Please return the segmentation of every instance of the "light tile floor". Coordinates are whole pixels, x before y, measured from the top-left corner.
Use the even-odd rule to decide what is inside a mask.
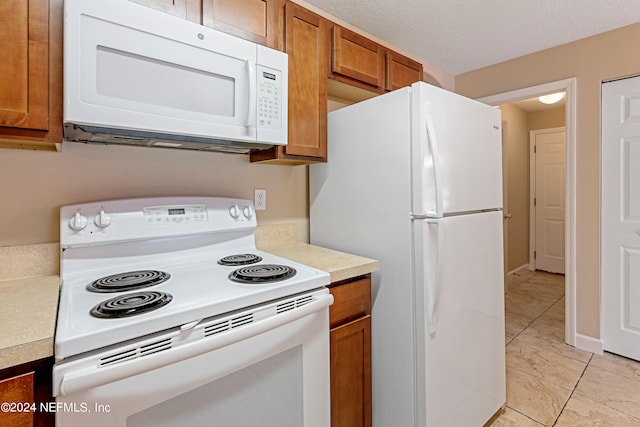
[[[601,356],[574,348],[564,343],[564,276],[540,272],[521,270],[509,276],[505,298],[506,328],[507,411],[493,423],[493,427],[510,426],[524,427],[533,426],[583,427],[592,426],[618,427],[629,426],[640,426],[640,363],[608,353]]]

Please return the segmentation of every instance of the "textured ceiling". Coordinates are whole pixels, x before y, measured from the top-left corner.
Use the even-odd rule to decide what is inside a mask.
[[[435,66],[450,74],[455,75],[563,44],[613,29],[640,22],[640,0],[305,0],[310,4],[365,31],[375,37],[389,43],[401,51],[418,60]]]

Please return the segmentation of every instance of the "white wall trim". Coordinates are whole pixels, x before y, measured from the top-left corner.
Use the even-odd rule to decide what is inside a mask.
[[[603,355],[603,344],[602,340],[584,335],[580,334],[576,334],[576,342],[575,347],[584,350],[600,355]]]
[[[556,81],[481,98],[478,100],[491,105],[498,105],[535,97],[554,92],[565,91],[566,97],[565,113],[566,117],[566,158],[565,170],[566,176],[565,209],[565,342],[582,350],[583,340],[578,346],[576,328],[576,239],[575,221],[576,215],[576,102],[577,81],[575,77],[567,79]]]
[[[525,264],[507,273],[507,275],[511,275],[514,274],[519,271],[523,269],[529,269],[529,264]]]

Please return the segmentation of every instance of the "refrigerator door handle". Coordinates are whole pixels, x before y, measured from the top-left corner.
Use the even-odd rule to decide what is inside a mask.
[[[442,197],[441,172],[440,173],[441,167],[438,146],[433,124],[431,102],[425,102],[426,127],[427,137],[431,153],[433,176],[435,191],[435,211],[431,212],[427,212],[427,217],[432,218],[442,218],[443,214]]]
[[[440,291],[442,282],[441,277],[444,259],[445,223],[443,220],[427,220],[428,227],[435,227],[435,237],[436,243],[435,264],[433,280],[426,280],[426,295],[428,299],[427,304],[426,320],[427,334],[432,335],[437,331],[437,315]]]

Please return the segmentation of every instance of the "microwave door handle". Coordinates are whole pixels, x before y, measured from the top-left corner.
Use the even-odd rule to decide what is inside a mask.
[[[245,124],[246,128],[252,128],[256,127],[256,105],[257,101],[256,96],[256,79],[257,81],[255,61],[250,60],[246,60],[246,68],[248,80],[249,93],[248,94],[248,101],[247,116]]]

